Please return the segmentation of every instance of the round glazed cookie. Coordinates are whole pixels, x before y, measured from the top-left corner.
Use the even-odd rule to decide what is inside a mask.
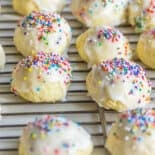
[[[67,0],[51,0],[53,1],[49,0],[13,0],[13,6],[14,10],[20,14],[25,15],[27,15],[33,11],[46,10],[48,10],[52,12],[59,12],[63,9],[65,5]]]
[[[60,54],[62,54],[68,47],[70,43],[71,39],[71,29],[69,25],[65,19],[58,14],[54,13],[51,13],[47,11],[44,11],[40,12],[33,12],[28,15],[21,20],[16,28],[14,36],[14,42],[17,49],[19,51],[25,56],[32,55],[36,54],[37,51],[42,51],[47,52],[56,51]]]
[[[5,53],[1,45],[0,46],[0,69],[4,68],[5,62]]]
[[[155,27],[155,1],[153,0],[131,0],[129,6],[129,23],[136,28],[135,29],[135,30],[141,32]]]
[[[107,139],[106,146],[106,147],[111,153],[111,155],[154,155],[155,153],[154,140],[155,142],[155,111],[150,109],[151,110],[142,109],[138,109],[130,112],[126,112],[122,114],[120,114],[118,121],[113,125],[109,135]]]
[[[115,57],[123,58],[127,59],[131,59],[132,55],[131,49],[130,49],[128,41],[124,35],[118,30],[114,28],[102,26],[102,27],[91,28],[79,36],[76,42],[76,46],[81,57],[84,61],[89,62],[87,63],[91,65],[93,64],[97,64],[108,59],[111,59]]]
[[[151,30],[147,32],[146,32],[141,35],[137,45],[137,51],[136,49],[137,55],[144,64],[145,64],[151,68],[155,69],[155,29],[154,29],[152,30]]]
[[[86,81],[87,89],[88,89],[88,93],[99,105],[99,106],[103,107],[107,109],[112,109],[121,112],[129,109],[133,109],[146,106],[150,101],[151,87],[150,82],[147,80],[145,72],[141,66],[133,62],[125,60],[121,58],[113,58],[115,59],[105,61],[98,65],[93,67],[92,71],[88,74]]]
[[[115,26],[126,22],[128,0],[72,0],[71,5],[71,9],[73,14],[77,19],[88,27],[93,27],[107,25],[111,26]]]
[[[91,155],[92,149],[93,151],[93,146],[90,135],[79,125],[78,124],[64,118],[60,117],[56,117],[47,115],[42,118],[30,123],[25,127],[22,135],[20,139],[19,154],[20,155]]]
[[[52,53],[47,53],[41,52],[34,56],[29,56],[19,62],[15,68],[12,75],[11,91],[29,101],[36,102],[55,102],[59,100],[64,100],[66,96],[68,86],[69,86],[72,75],[71,74],[71,67],[68,61],[66,61],[62,56],[61,58],[58,54]]]

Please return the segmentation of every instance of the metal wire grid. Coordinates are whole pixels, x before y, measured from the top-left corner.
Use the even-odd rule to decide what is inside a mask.
[[[68,53],[71,64],[73,68],[73,81],[70,88],[65,102],[61,102],[54,104],[27,104],[28,102],[20,98],[13,95],[10,91],[10,85],[11,73],[13,69],[16,64],[22,57],[16,50],[13,43],[13,35],[16,24],[20,17],[13,11],[12,7],[11,0],[0,0],[2,7],[2,13],[0,16],[0,42],[3,46],[5,50],[6,54],[7,62],[5,67],[3,71],[0,71],[0,102],[1,108],[2,118],[0,122],[0,155],[17,155],[18,140],[20,135],[22,131],[23,126],[28,122],[33,120],[35,116],[40,116],[44,114],[51,114],[64,116],[68,118],[78,122],[85,128],[86,128],[91,135],[95,146],[95,150],[93,155],[104,155],[104,141],[106,138],[106,133],[112,123],[115,119],[117,114],[112,111],[107,111],[103,109],[98,107],[91,98],[87,96],[87,92],[85,84],[85,79],[88,72],[87,66],[80,58],[75,48],[75,40],[78,35],[84,31],[83,26],[78,22],[75,19],[70,12],[69,6],[66,7],[62,14],[69,22],[72,27],[73,31],[73,39],[70,47]],[[139,34],[134,33],[131,27],[127,25],[123,25],[118,28],[126,35],[130,42],[132,48],[135,49]],[[155,72],[148,69],[143,65],[147,70],[147,75],[151,78],[153,86],[152,101],[150,106],[154,107],[153,103],[155,96]]]
[[[65,102],[61,102],[54,104],[27,104],[27,102],[19,97],[13,95],[10,91],[10,85],[11,73],[13,69],[16,64],[22,57],[16,50],[13,43],[13,35],[15,26],[17,22],[20,18],[12,9],[11,0],[0,0],[2,7],[2,13],[0,16],[0,42],[3,46],[6,53],[6,58],[7,60],[6,65],[3,71],[0,71],[0,101],[2,118],[0,121],[0,155],[17,155],[18,140],[23,128],[27,122],[32,121],[36,116],[40,116],[46,114],[51,114],[64,116],[68,118],[78,122],[85,128],[86,128],[91,135],[95,146],[95,151],[93,154],[99,155],[104,153],[104,139],[105,135],[101,129],[105,129],[100,120],[104,116],[102,112],[99,113],[99,110],[96,104],[87,95],[85,84],[85,79],[88,72],[87,66],[80,58],[75,48],[75,40],[78,35],[84,31],[84,29],[82,25],[76,21],[74,17],[70,14],[69,6],[67,6],[62,14],[69,22],[72,27],[73,31],[73,38],[69,52],[68,50],[69,60],[73,68],[73,81],[68,93],[67,98]]]

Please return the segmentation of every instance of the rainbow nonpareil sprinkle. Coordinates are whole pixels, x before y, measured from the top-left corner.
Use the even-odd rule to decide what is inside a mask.
[[[20,69],[20,67],[24,67],[28,72],[33,72],[33,70],[38,69],[42,72],[47,74],[51,73],[49,72],[54,69],[56,71],[61,75],[63,73],[64,73],[66,74],[65,78],[63,82],[67,85],[70,81],[72,76],[71,71],[71,67],[69,62],[62,57],[55,53],[49,53],[39,52],[37,55],[33,56],[28,56],[24,59],[20,61],[16,69],[15,68],[15,72],[18,72],[18,69]],[[42,78],[38,76],[38,79]],[[39,88],[36,89],[39,90]],[[26,76],[25,79],[26,81]]]
[[[69,128],[71,123],[71,122],[62,117],[56,117],[49,115],[47,115],[40,119],[35,118],[37,119],[33,122],[28,124],[28,126],[24,129],[27,130],[33,128],[35,128],[39,130],[39,135],[37,131],[38,130],[30,132],[30,137],[33,141],[34,140],[41,138],[40,140],[44,140],[44,139],[49,137],[47,136],[54,134],[58,134],[62,132],[64,131],[62,130]],[[70,146],[70,143],[68,143],[64,141],[64,143],[63,141],[60,147],[58,148],[53,149],[53,155],[60,155],[63,149],[65,150],[70,148],[71,147],[75,147],[72,145]],[[47,147],[44,148],[44,153],[48,153],[50,149]],[[34,150],[35,149],[30,149],[30,152],[33,152]],[[75,124],[76,126],[76,123]]]
[[[131,95],[136,95],[138,91],[141,94],[136,102],[140,104],[142,99],[146,101],[148,103],[150,100],[150,96],[149,98],[151,91],[151,84],[149,80],[148,81],[146,77],[146,73],[144,70],[140,65],[130,61],[125,60],[122,58],[115,58],[111,60],[108,60],[104,62],[99,65],[101,68],[103,72],[107,72],[107,76],[109,80],[110,78],[111,84],[115,84],[115,82],[120,81],[123,83],[130,83],[131,81],[132,86],[131,90],[129,90],[128,94]],[[144,94],[142,89],[147,89],[147,90]],[[144,87],[145,84],[147,86],[147,88],[145,88]]]
[[[86,0],[87,5],[86,3],[86,5],[90,6],[88,10],[86,10],[86,6],[81,7],[78,11],[77,9],[76,15],[77,14],[83,18],[86,19],[88,18],[86,18],[87,14],[86,16],[87,12],[85,11],[88,11],[88,15],[93,16],[96,11],[96,9],[100,9],[100,8],[104,9],[105,7],[112,6],[116,9],[119,9],[120,6],[119,5],[120,2],[117,3],[118,0],[102,0],[101,2],[99,1],[94,1],[94,2],[90,0]],[[121,6],[125,5],[124,4],[123,0],[121,3]],[[92,5],[89,4],[92,3]]]
[[[47,45],[49,44],[48,42],[47,35],[50,33],[58,32],[62,32],[63,31],[62,26],[63,26],[61,20],[62,20],[60,15],[58,15],[58,14],[45,11],[40,12],[34,11],[33,12],[28,15],[29,16],[24,17],[24,19],[20,22],[18,26],[24,29],[24,35],[28,35],[26,34],[29,32],[25,31],[34,28],[38,29],[37,30],[38,36],[38,40],[41,41],[45,41],[43,42]]]
[[[36,119],[33,123],[29,123],[28,127],[32,127],[32,126],[37,128],[43,132],[45,133],[60,132],[61,129],[62,131],[64,126],[65,128],[69,126],[70,124],[71,123],[64,118],[62,117],[56,117],[48,115],[47,115],[45,116],[41,119],[37,119],[36,117]],[[32,133],[31,136],[32,139],[34,137],[34,133]]]
[[[105,28],[103,28],[98,31],[97,33],[97,37],[100,38],[102,36],[106,39],[111,41],[112,42],[117,42],[121,39],[121,35],[119,31],[115,29],[113,29],[109,27]]]
[[[112,27],[106,26],[99,26],[95,28],[91,28],[83,34],[87,34],[87,38],[86,41],[87,41],[85,45],[85,53],[93,50],[98,53],[99,50],[107,55],[111,57],[112,54],[110,55],[109,53],[114,53],[115,56],[128,58],[129,60],[132,56],[132,52],[130,49],[130,47],[127,39],[119,30]],[[93,49],[97,47],[101,47],[100,49]],[[88,51],[87,52],[87,47],[90,50]],[[102,47],[102,51],[101,50]]]
[[[125,130],[128,134],[129,133],[133,140],[141,141],[144,138],[137,135],[142,134],[148,134],[148,136],[151,129],[155,130],[155,111],[150,109],[137,109],[135,110],[126,112],[122,114],[120,114],[119,118],[119,122],[120,124],[125,123],[124,125],[126,125]]]
[[[143,79],[146,74],[144,70],[140,65],[135,63],[131,63],[131,62],[126,60],[122,58],[113,58],[115,59],[104,61],[106,62],[101,63],[101,68],[102,66],[103,71],[107,71],[108,72],[112,75],[115,76],[116,74],[116,76],[121,78],[123,76],[136,76],[136,77],[138,76]]]
[[[68,120],[63,117],[59,117],[48,115],[47,115],[40,118],[36,118],[36,120],[34,121],[29,123],[24,129],[24,131],[21,140],[21,145],[22,143],[25,148],[26,145],[25,151],[32,155],[35,154],[54,155],[71,154],[71,155],[75,154],[80,150],[82,151],[92,146],[91,138],[87,132],[78,124],[72,121]]]

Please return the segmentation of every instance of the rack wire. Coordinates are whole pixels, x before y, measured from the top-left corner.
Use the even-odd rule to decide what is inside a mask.
[[[11,0],[0,0],[0,4],[2,5],[2,13],[0,16],[0,44],[2,44],[6,53],[6,64],[4,70],[0,72],[0,97],[1,113],[2,117],[0,121],[0,155],[18,155],[18,147],[19,137],[21,134],[23,128],[29,121],[33,121],[35,117],[44,115],[45,114],[53,114],[59,116],[64,116],[75,121],[80,123],[92,136],[95,148],[93,155],[105,155],[104,143],[106,138],[106,134],[110,127],[112,123],[116,120],[117,113],[111,111],[107,111],[103,109],[98,107],[91,98],[87,96],[87,92],[85,84],[85,80],[87,75],[89,71],[87,67],[87,64],[83,62],[79,56],[75,47],[75,40],[77,36],[85,30],[85,29],[72,15],[69,8],[69,5],[67,5],[62,14],[69,22],[73,30],[73,37],[71,45],[68,51],[69,59],[71,63],[73,70],[73,80],[71,85],[67,96],[66,101],[53,104],[48,103],[42,104],[28,104],[28,102],[19,97],[16,96],[10,92],[10,87],[11,73],[14,67],[22,57],[17,51],[13,43],[13,38],[14,30],[16,26],[17,22],[21,17],[17,14],[16,14],[12,8]],[[131,27],[127,25],[124,25],[117,28],[120,30],[126,35],[130,42],[132,48],[135,49],[139,34],[135,33]],[[155,98],[155,72],[148,69],[143,65],[147,70],[147,76],[151,79],[153,86],[152,101],[150,106],[154,107],[153,102]],[[138,59],[137,62],[140,63]]]

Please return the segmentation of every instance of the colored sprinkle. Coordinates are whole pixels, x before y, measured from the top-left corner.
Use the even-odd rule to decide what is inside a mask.
[[[69,144],[67,143],[63,143],[63,147],[65,148],[69,148]]]
[[[100,67],[101,66],[104,72],[105,71],[110,72],[111,75],[116,76],[120,76],[118,77],[125,76],[132,76],[132,75],[137,77],[138,76],[143,79],[144,76],[146,76],[146,74],[143,68],[139,65],[135,63],[133,63],[123,59],[124,58],[113,58],[115,59],[104,61],[106,62],[101,63]]]
[[[54,155],[60,155],[60,153],[59,149],[55,149],[54,151]]]
[[[92,46],[97,45],[95,46],[101,47],[102,45],[102,49],[104,47],[105,43],[110,42],[111,46],[115,45],[114,46],[116,50],[114,50],[117,54],[118,55],[123,55],[119,57],[121,57],[126,56],[124,57],[128,56],[131,56],[131,53],[128,41],[127,40],[120,31],[114,28],[106,26],[102,26],[104,27],[93,28],[92,31],[94,33],[89,36],[88,37],[88,45]]]
[[[59,73],[60,74],[66,73],[65,74],[65,78],[63,80],[64,84],[69,84],[72,77],[71,71],[71,67],[69,62],[67,61],[62,57],[57,54],[53,53],[49,53],[39,52],[37,55],[33,56],[29,56],[20,61],[18,65],[17,66],[14,71],[17,72],[19,71],[21,67],[23,67],[29,71],[30,72],[31,72],[36,69],[39,69],[41,73],[43,72],[47,74],[49,74],[53,69]],[[37,86],[36,91],[40,91],[40,88],[38,87]],[[41,78],[39,74],[37,77],[39,79]],[[27,80],[27,77],[24,77],[24,80]]]
[[[105,39],[112,41],[110,42],[118,42],[119,41],[121,37],[121,33],[117,30],[109,27],[105,28],[103,28],[98,31],[97,34],[97,38],[100,39],[102,35]]]
[[[43,137],[45,136],[45,132],[46,133],[61,132],[60,131],[64,126],[65,128],[69,127],[70,123],[70,122],[65,119],[61,117],[57,118],[59,117],[55,117],[48,115],[46,116],[45,117],[41,119],[37,119],[36,121],[32,123],[33,126],[39,128],[42,133]]]
[[[40,138],[43,139],[46,137],[45,133],[42,131],[40,135]]]
[[[114,3],[114,0],[102,0],[102,2],[104,3],[104,7],[105,6],[109,4]]]
[[[135,22],[137,31],[140,30],[144,30],[145,28],[145,18],[143,17],[138,16],[135,18]]]
[[[29,29],[32,28],[37,28],[38,38],[39,41],[43,41],[47,46],[49,44],[48,41],[47,35],[50,33],[56,32],[58,28],[59,33],[60,32],[62,31],[61,26],[64,26],[62,25],[61,24],[61,19],[60,15],[59,15],[55,13],[45,12],[41,12],[33,11],[33,12],[28,15],[29,16],[24,17],[24,18],[21,23],[20,22],[18,26],[22,27],[24,30],[25,31],[25,28]],[[27,35],[26,31],[25,33],[24,31],[24,34]]]
[[[27,77],[24,77],[24,81],[28,80],[27,79]]]
[[[40,90],[39,86],[37,89],[36,87],[36,91],[39,92]]]
[[[31,133],[31,137],[32,139],[36,139],[37,137],[38,136],[34,133]]]
[[[117,81],[119,80],[123,82],[123,83],[131,81],[132,87],[132,89],[130,89],[128,94],[131,95],[137,94],[137,90],[140,94],[139,99],[138,98],[137,103],[141,103],[142,98],[147,104],[150,100],[151,84],[149,80],[148,81],[146,77],[146,73],[144,70],[140,65],[133,62],[128,61],[123,59],[124,58],[115,58],[111,60],[108,60],[104,62],[99,65],[104,72],[108,72],[107,79],[109,79],[110,82],[111,80],[111,84],[114,84],[116,80]],[[144,89],[144,85],[146,85],[147,83],[147,90],[143,92],[142,90]]]
[[[116,1],[117,0],[107,0],[95,1],[88,0],[84,1],[84,7],[82,4],[78,10],[76,10],[75,14],[76,14],[82,18],[86,20],[89,20],[88,18],[90,17],[88,16],[93,16],[96,11],[94,10],[99,9],[99,7],[102,7],[104,9],[109,6],[112,5],[114,8],[115,9],[119,10],[119,8],[125,5],[126,5],[123,0],[122,1],[121,3]],[[87,10],[86,6],[89,6]]]
[[[125,122],[124,123],[126,124],[126,128],[125,129],[132,137],[132,139],[140,142],[144,139],[141,137],[137,136],[137,133],[142,132],[140,133],[144,133],[148,135],[149,135],[148,133],[150,132],[149,129],[155,129],[155,112],[154,110],[146,109],[137,109],[135,110],[126,112],[120,115],[120,118],[119,123]]]

